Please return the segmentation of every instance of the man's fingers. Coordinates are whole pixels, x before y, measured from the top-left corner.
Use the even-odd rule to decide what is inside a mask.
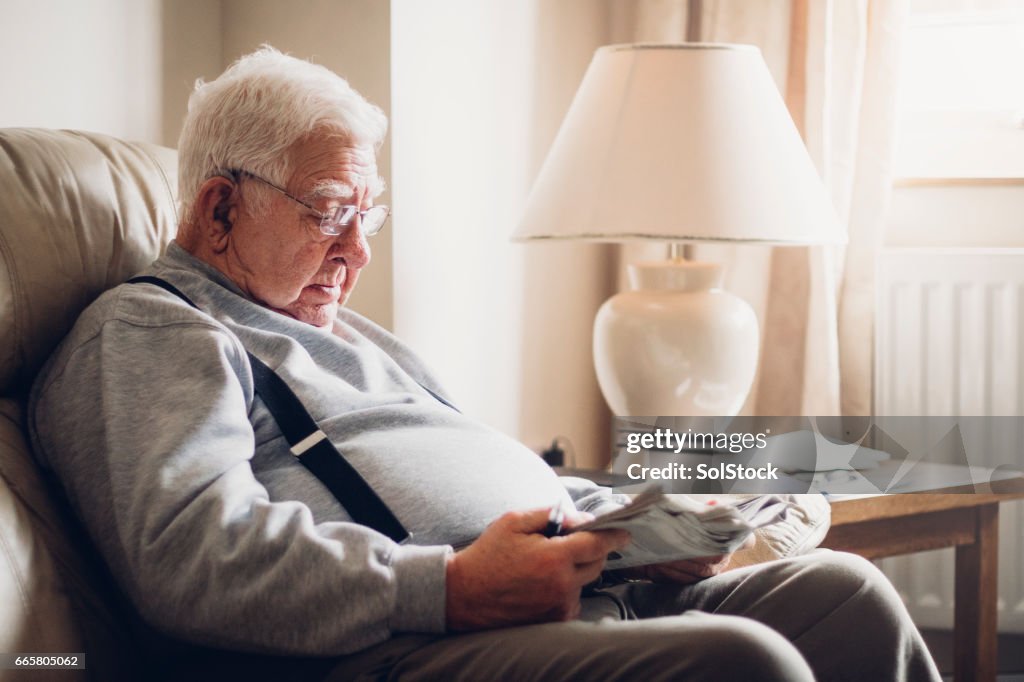
[[[542,508],[526,511],[508,512],[499,519],[499,522],[506,524],[509,529],[514,532],[525,533],[536,533],[544,530],[547,525],[551,512],[551,508]]]
[[[567,511],[564,521],[564,526],[567,530],[588,522],[592,521],[595,517],[592,513],[579,511]]]
[[[551,516],[552,507],[523,511],[510,512],[504,515],[501,520],[509,525],[514,532],[533,533],[544,530]],[[564,528],[571,528],[593,520],[595,516],[587,512],[581,512],[567,507],[562,522]]]
[[[624,548],[629,544],[630,538],[628,532],[619,530],[608,530],[604,531],[590,532],[586,531],[572,534],[558,539],[574,557],[575,563],[579,564],[602,560],[612,551]]]
[[[587,563],[575,565],[575,574],[581,586],[594,581],[602,574],[605,565],[604,556],[601,559]]]

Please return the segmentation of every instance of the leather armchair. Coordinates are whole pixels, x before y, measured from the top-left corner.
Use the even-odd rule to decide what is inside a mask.
[[[29,452],[24,425],[24,403],[36,372],[88,302],[148,265],[172,238],[176,229],[176,151],[148,144],[132,143],[93,133],[34,129],[1,129],[0,134],[0,605],[0,652],[51,653],[88,652],[87,669],[61,672],[59,679],[112,679],[123,676],[129,655],[119,637],[120,625],[87,551],[83,553],[81,532],[69,519]],[[0,671],[0,679],[43,679],[38,672]]]

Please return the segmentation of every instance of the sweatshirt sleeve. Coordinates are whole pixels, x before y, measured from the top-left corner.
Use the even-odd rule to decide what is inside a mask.
[[[308,507],[299,501],[271,501],[250,467],[256,444],[248,416],[253,397],[250,368],[237,339],[210,323],[181,322],[161,327],[110,319],[89,339],[62,353],[34,394],[31,427],[41,453],[62,480],[70,500],[119,583],[144,618],[163,632],[203,645],[279,654],[340,655],[363,649],[401,631],[444,632],[445,568],[450,546],[401,546],[370,528],[347,522],[315,522]]]

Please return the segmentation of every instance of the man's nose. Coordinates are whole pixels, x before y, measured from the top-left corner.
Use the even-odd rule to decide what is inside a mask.
[[[346,267],[350,269],[361,269],[369,263],[371,256],[370,248],[366,238],[362,233],[360,227],[360,220],[358,216],[350,225],[346,226],[336,238],[332,250],[331,257],[344,259]]]

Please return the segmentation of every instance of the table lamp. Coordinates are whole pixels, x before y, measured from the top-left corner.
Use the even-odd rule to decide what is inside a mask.
[[[721,289],[722,269],[718,264],[688,261],[682,257],[682,244],[700,242],[798,245],[846,241],[830,200],[758,48],[752,46],[696,43],[612,45],[598,48],[534,184],[514,240],[573,239],[608,242],[655,240],[672,245],[665,261],[629,264],[630,290],[606,300],[596,316],[593,345],[597,377],[606,402],[617,416],[737,415],[751,389],[760,350],[757,315],[747,302]]]

